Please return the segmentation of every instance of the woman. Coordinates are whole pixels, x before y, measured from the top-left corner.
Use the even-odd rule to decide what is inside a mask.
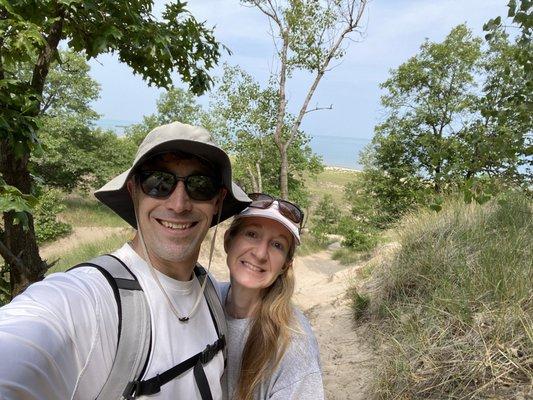
[[[249,207],[236,216],[232,224],[225,234],[224,243],[230,275],[230,283],[221,286],[228,323],[228,391],[230,399],[242,400],[283,399],[300,399],[319,400],[324,398],[317,342],[309,324],[303,314],[292,306],[290,301],[294,288],[293,258],[296,246],[300,243],[299,228],[304,214],[295,204],[263,194],[251,194],[252,202]]]

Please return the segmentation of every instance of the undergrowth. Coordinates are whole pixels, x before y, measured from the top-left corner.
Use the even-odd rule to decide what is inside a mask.
[[[482,206],[453,201],[440,212],[422,211],[403,220],[398,231],[399,250],[373,272],[372,279],[378,289],[368,295],[354,292],[354,310],[358,317],[369,316],[376,320],[383,340],[383,351],[376,369],[378,373],[374,389],[377,399],[524,399],[533,394],[533,213],[530,199],[520,193],[507,193]]]
[[[49,261],[53,261],[58,260],[57,263],[50,268],[47,273],[62,272],[78,264],[89,260],[99,255],[109,253],[121,247],[124,243],[133,238],[133,232],[128,229],[124,229],[122,232],[111,235],[99,240],[83,243],[72,249],[67,252],[63,252],[58,255],[52,255],[49,257]]]
[[[67,223],[75,227],[80,226],[91,227],[95,226],[114,227],[124,227],[128,226],[126,222],[106,206],[99,202],[94,198],[71,195],[65,199],[65,208],[61,214],[61,218]]]

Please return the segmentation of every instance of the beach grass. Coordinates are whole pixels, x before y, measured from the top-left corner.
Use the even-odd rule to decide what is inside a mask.
[[[73,194],[66,197],[64,201],[65,209],[60,215],[61,220],[73,226],[100,227],[127,227],[127,223],[123,220],[110,209],[98,201],[90,195],[85,195]]]
[[[64,271],[80,263],[91,259],[99,255],[109,253],[121,247],[126,242],[132,238],[132,232],[124,228],[123,232],[113,234],[101,239],[80,243],[75,247],[66,251],[62,251],[58,254],[52,253],[48,258],[49,261],[59,261],[48,270],[47,274]]]
[[[357,317],[368,316],[376,322],[376,335],[382,338],[381,357],[376,366],[377,376],[374,392],[379,399],[523,399],[532,394],[533,360],[533,243],[533,207],[529,198],[520,193],[507,193],[483,205],[451,201],[438,213],[427,210],[420,210],[402,220],[397,232],[399,250],[376,267],[371,277],[374,290],[367,293],[353,292],[354,313]]]
[[[347,209],[346,202],[344,199],[344,186],[348,183],[353,182],[356,178],[358,174],[357,170],[343,168],[327,167],[315,178],[306,177],[306,183],[311,195],[311,213],[318,202],[327,194],[331,195],[335,204],[339,205],[343,209]]]

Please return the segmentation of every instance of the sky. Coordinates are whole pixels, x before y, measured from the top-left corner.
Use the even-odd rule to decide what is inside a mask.
[[[507,0],[371,0],[367,7],[364,23],[365,31],[363,37],[353,36],[355,40],[349,43],[345,57],[323,78],[309,106],[328,107],[332,104],[332,109],[313,112],[306,115],[302,127],[309,135],[371,139],[375,125],[381,121],[384,115],[380,103],[380,84],[388,78],[390,70],[395,68],[417,53],[424,40],[439,42],[458,24],[465,23],[477,35],[483,36],[482,25],[489,19],[507,13]],[[190,0],[187,7],[198,20],[205,21],[207,26],[213,27],[216,39],[231,49],[232,55],[224,53],[220,65],[225,62],[231,65],[238,65],[264,84],[275,67],[274,49],[267,19],[258,10],[240,5],[239,0]],[[91,75],[101,86],[101,98],[94,103],[94,109],[106,120],[117,120],[124,124],[140,121],[144,115],[156,112],[156,102],[162,91],[148,85],[127,66],[118,62],[115,55],[103,55],[91,61]],[[304,73],[296,75],[288,88],[289,110],[295,113],[301,104],[311,77]],[[162,10],[165,2],[156,0],[154,11]],[[208,96],[204,95],[198,101],[204,105],[208,105]],[[214,76],[221,75],[221,66],[212,71]],[[183,87],[176,74],[175,85]]]

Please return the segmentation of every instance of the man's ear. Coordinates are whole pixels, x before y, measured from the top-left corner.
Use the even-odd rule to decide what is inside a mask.
[[[133,198],[134,187],[135,183],[133,177],[130,177],[126,183],[128,192],[129,192],[131,198]]]

